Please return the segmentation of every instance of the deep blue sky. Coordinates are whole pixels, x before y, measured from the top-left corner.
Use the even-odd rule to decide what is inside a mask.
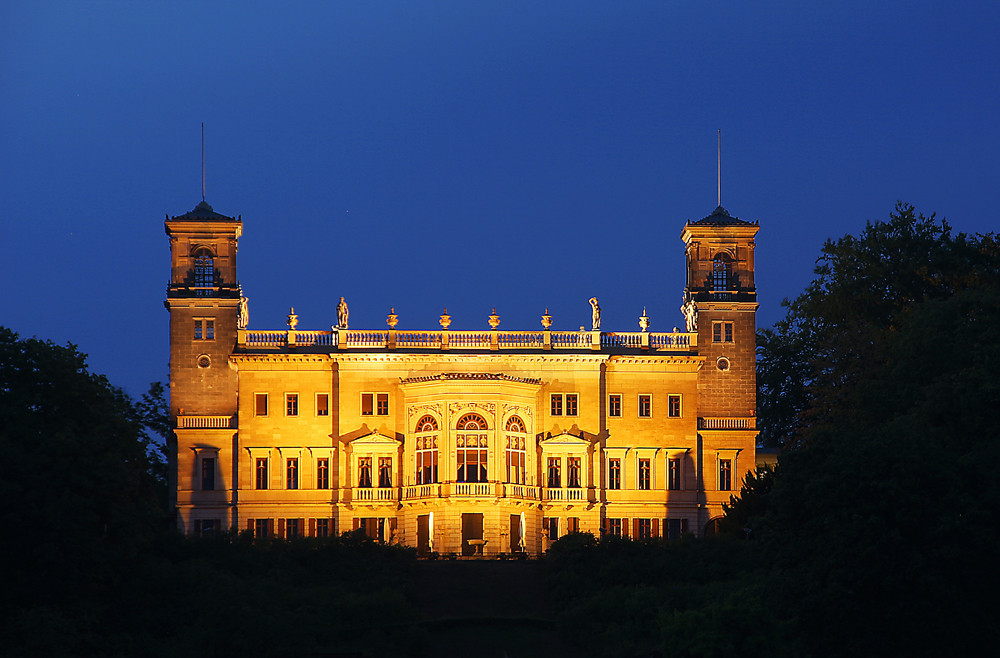
[[[994,231],[1000,133],[1000,3],[890,2],[288,2],[7,2],[0,4],[0,323],[23,334],[77,343],[96,369],[135,395],[168,374],[167,313],[162,305],[169,272],[163,218],[191,210],[201,199],[200,123],[207,125],[207,199],[218,212],[244,217],[239,266],[253,329],[283,328],[289,305],[295,305],[302,329],[329,329],[340,294],[351,304],[351,328],[380,328],[391,305],[400,316],[400,328],[433,328],[446,305],[457,329],[487,328],[486,317],[495,305],[506,329],[536,329],[547,306],[558,329],[574,329],[589,321],[588,297],[600,297],[606,330],[634,331],[644,304],[657,331],[681,325],[682,225],[711,213],[716,204],[716,130],[723,130],[723,205],[742,219],[758,220],[759,326],[770,325],[782,315],[780,300],[802,292],[824,239],[859,232],[867,219],[883,219],[901,198],[967,232]]]

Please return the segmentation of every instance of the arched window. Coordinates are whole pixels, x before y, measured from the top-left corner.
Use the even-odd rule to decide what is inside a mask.
[[[438,482],[438,423],[431,415],[425,415],[417,422],[415,430],[415,443],[416,469],[415,480],[416,484],[428,484]]]
[[[195,294],[199,296],[209,296],[215,284],[215,278],[214,259],[212,253],[207,249],[202,248],[195,253],[194,266],[194,280]]]
[[[712,291],[730,291],[733,271],[733,262],[730,256],[725,253],[718,253],[713,260],[713,266],[711,282],[711,287]]]
[[[505,431],[506,483],[525,484],[526,470],[526,432],[524,423],[518,416],[512,416],[506,423]]]
[[[456,427],[458,431],[456,438],[457,462],[457,471],[456,476],[458,482],[486,482],[488,478],[487,464],[488,460],[488,426],[485,419],[477,414],[467,414],[460,419]]]

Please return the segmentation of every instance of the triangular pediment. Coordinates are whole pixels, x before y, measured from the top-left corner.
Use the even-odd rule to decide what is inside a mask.
[[[355,448],[364,447],[398,447],[401,442],[393,438],[380,434],[377,430],[357,438],[349,443]]]
[[[561,446],[573,446],[586,447],[590,445],[590,442],[580,437],[567,432],[562,432],[540,441],[539,444],[544,447]]]

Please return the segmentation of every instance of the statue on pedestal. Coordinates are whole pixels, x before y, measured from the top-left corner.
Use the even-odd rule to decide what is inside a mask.
[[[601,311],[596,297],[592,297],[588,300],[592,308],[592,331],[599,331],[601,323]]]
[[[343,296],[341,296],[337,307],[338,329],[347,329],[348,327],[349,311],[348,306]]]

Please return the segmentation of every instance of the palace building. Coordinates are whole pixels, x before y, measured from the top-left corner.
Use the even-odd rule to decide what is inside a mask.
[[[732,217],[721,205],[706,218],[685,224],[681,233],[686,255],[686,282],[683,294],[684,331],[650,332],[645,312],[635,333],[602,329],[598,301],[592,298],[592,330],[553,331],[547,311],[538,330],[498,331],[499,317],[489,316],[490,330],[452,330],[446,313],[437,328],[398,330],[393,312],[381,328],[349,328],[348,309],[342,298],[332,330],[300,330],[293,310],[285,328],[250,329],[235,258],[243,226],[241,219],[216,213],[204,200],[191,212],[165,220],[171,253],[171,277],[165,303],[170,315],[170,409],[176,436],[173,486],[179,529],[186,534],[248,529],[258,536],[323,536],[360,528],[378,540],[415,546],[420,554],[488,555],[543,552],[554,539],[571,532],[609,533],[637,538],[703,533],[755,465],[756,422],[754,241],[759,225]]]

